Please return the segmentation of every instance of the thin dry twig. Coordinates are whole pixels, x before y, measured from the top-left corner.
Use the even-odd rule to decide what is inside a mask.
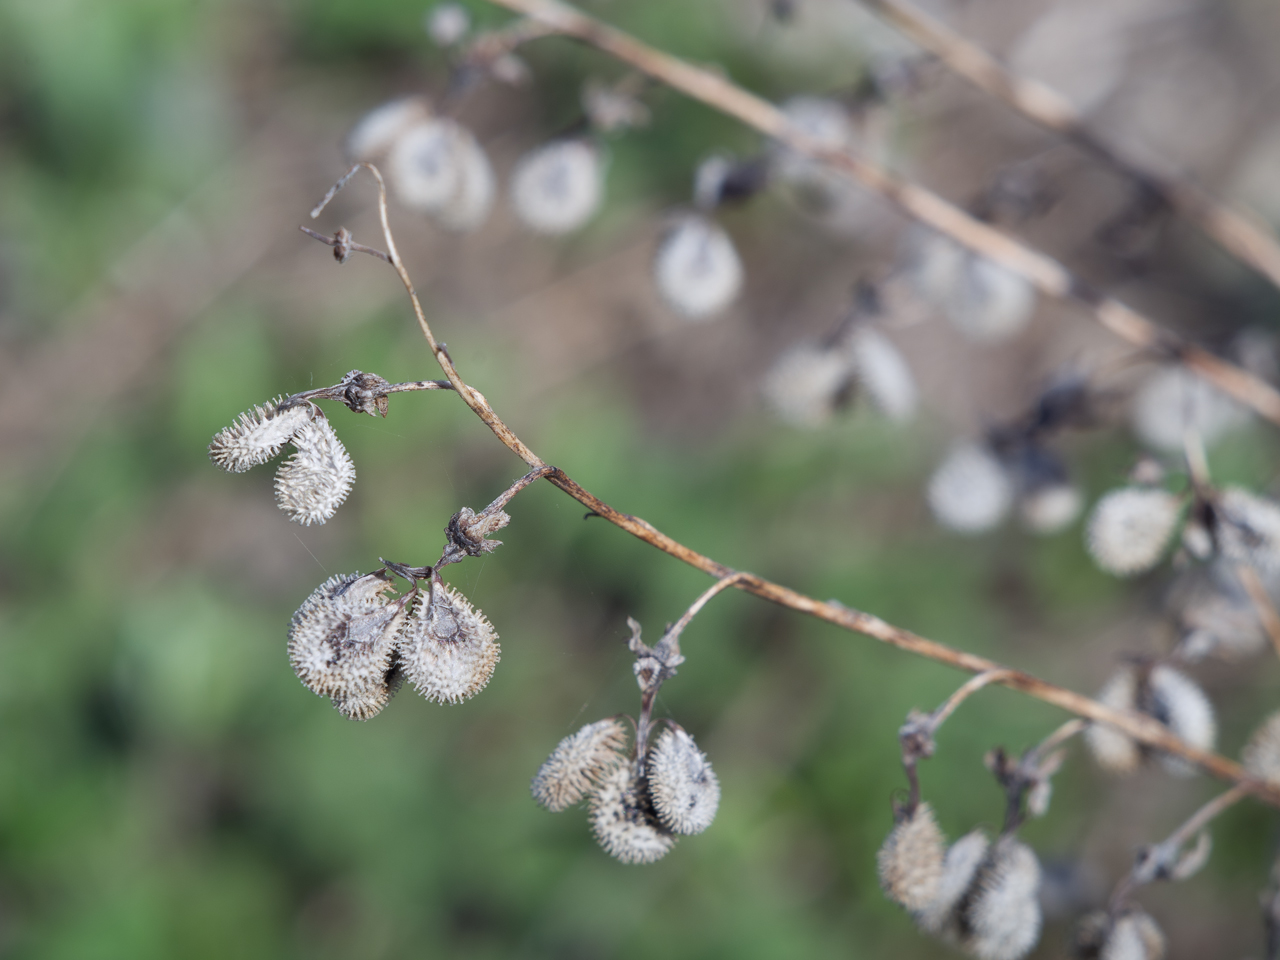
[[[1041,294],[1077,304],[1105,328],[1137,348],[1174,359],[1274,423],[1280,424],[1280,393],[1272,386],[1154,323],[1151,319],[1073,275],[1063,264],[970,215],[930,191],[893,175],[863,157],[844,150],[830,148],[791,124],[786,115],[772,103],[740,87],[719,74],[694,65],[652,47],[557,0],[491,0],[498,5],[540,21],[556,33],[578,39],[717,110],[735,118],[792,149],[849,176],[895,205],[908,216],[1026,278]]]
[[[900,0],[863,0],[864,4],[874,10],[954,72],[1033,121],[1060,134],[1142,188],[1163,203],[1187,218],[1231,253],[1280,288],[1280,244],[1265,225],[1228,207],[1191,181],[1150,171],[1108,144],[1092,131],[1067,98],[1043,84],[1016,75],[984,50],[925,13]]]
[[[644,519],[618,511],[577,484],[560,469],[548,466],[507,427],[480,392],[463,382],[447,352],[436,341],[408,273],[400,259],[388,222],[385,183],[374,165],[360,163],[377,179],[382,227],[391,262],[409,295],[418,324],[436,359],[456,392],[504,444],[532,468],[547,468],[546,479],[600,517],[683,562],[758,597],[870,637],[897,648],[976,675],[996,671],[1001,684],[1085,718],[1107,724],[1146,745],[1184,758],[1214,776],[1234,783],[1271,804],[1280,807],[1280,788],[1248,776],[1238,763],[1220,755],[1190,746],[1151,716],[1130,711],[1116,710],[1082,695],[981,657],[925,638],[876,617],[834,601],[820,601],[751,573],[737,571],[697,552],[658,530]],[[323,205],[312,212],[318,215]]]
[[[1273,603],[1267,590],[1255,568],[1251,565],[1242,563],[1236,566],[1237,575],[1249,596],[1254,606],[1260,621],[1277,654],[1280,654],[1280,614]]]

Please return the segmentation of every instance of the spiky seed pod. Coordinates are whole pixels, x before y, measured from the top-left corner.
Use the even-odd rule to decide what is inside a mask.
[[[966,258],[964,250],[949,238],[920,226],[907,234],[904,256],[907,264],[906,271],[911,291],[919,298],[939,310],[944,309],[951,299]]]
[[[1229,560],[1250,564],[1267,573],[1280,572],[1280,504],[1238,487],[1229,487],[1222,490],[1215,506],[1215,530],[1220,551]]]
[[[1246,409],[1203,379],[1180,365],[1161,369],[1148,378],[1134,395],[1130,410],[1130,423],[1138,439],[1149,447],[1169,451],[1181,451],[1187,430],[1194,431],[1206,445],[1211,445],[1222,437],[1248,423],[1249,415]]]
[[[1112,491],[1103,496],[1094,507],[1086,526],[1086,546],[1095,563],[1104,571],[1120,577],[1132,576],[1150,569],[1160,561],[1179,521],[1180,506],[1178,497],[1166,490],[1138,487],[1124,487]]]
[[[1267,718],[1253,733],[1244,749],[1242,757],[1247,771],[1252,776],[1280,786],[1280,712],[1276,712]]]
[[[878,852],[877,863],[881,887],[890,899],[912,912],[922,911],[937,898],[942,879],[945,850],[945,841],[929,803],[922,802],[908,815],[903,815],[894,826]]]
[[[956,328],[969,339],[980,342],[991,343],[1007,339],[1021,331],[1030,320],[1036,304],[1035,290],[1024,277],[986,258],[971,255],[965,257],[957,274],[952,292],[943,305],[943,310]]]
[[[927,489],[927,501],[939,523],[956,532],[974,534],[990,530],[1002,521],[1010,508],[1013,498],[1013,487],[1006,471],[999,461],[986,447],[975,444],[964,444],[954,448],[930,478]]]
[[[693,738],[683,729],[677,727],[665,730],[651,749],[646,760],[649,792],[655,812],[662,823],[675,833],[686,835],[701,833],[711,825],[717,812],[720,796],[720,786],[708,759],[698,748]]]
[[[331,698],[334,706],[344,717],[359,721],[368,720],[380,713],[403,684],[403,675],[395,666],[393,661],[391,670],[381,682],[366,690],[352,693],[346,696]]]
[[[898,348],[878,330],[862,325],[853,333],[849,343],[850,354],[857,379],[871,401],[886,417],[895,422],[906,422],[914,415],[918,402],[918,390],[909,366]]]
[[[1019,514],[1025,527],[1034,533],[1047,535],[1059,532],[1072,524],[1080,514],[1084,504],[1083,496],[1079,488],[1068,482],[1039,485],[1023,493],[1019,500]]]
[[[1178,624],[1185,634],[1178,648],[1179,655],[1186,660],[1198,660],[1212,654],[1228,660],[1246,657],[1257,653],[1267,646],[1267,638],[1255,606],[1240,581],[1234,564],[1222,560],[1186,572],[1177,584],[1168,605],[1176,611]]]
[[[280,411],[279,406],[283,398],[277,398],[241,414],[236,422],[215,434],[208,448],[211,461],[224,470],[235,473],[244,472],[275,457],[303,426],[315,416],[315,407],[306,401]]]
[[[1038,942],[1042,920],[1038,897],[1041,874],[1038,859],[1030,847],[1007,835],[998,841],[978,873],[961,909],[962,945],[981,960],[1017,960],[1029,952]]]
[[[422,97],[410,96],[396,99],[383,104],[364,115],[347,135],[344,147],[347,158],[353,161],[376,159],[386,154],[404,131],[427,118],[430,111],[427,103]]]
[[[602,196],[603,172],[599,150],[589,142],[579,139],[565,139],[550,142],[524,155],[517,164],[511,176],[510,191],[515,213],[525,225],[535,232],[552,235],[568,233],[584,225],[599,208]]]
[[[388,171],[395,193],[405,205],[427,215],[446,228],[461,231],[476,228],[487,217],[495,192],[494,175],[486,155],[470,132],[450,119],[434,117],[411,126],[398,137],[388,157]]]
[[[953,911],[961,902],[988,854],[989,842],[982,830],[975,830],[956,841],[947,851],[943,861],[941,877],[937,886],[936,896],[917,912],[916,918],[922,929],[935,935],[954,937],[955,931]]]
[[[608,718],[585,726],[561,740],[548,758],[540,767],[531,784],[531,793],[537,802],[550,811],[560,812],[577,803],[600,783],[602,778],[624,760],[623,751],[626,747],[627,733],[624,723],[614,718]]]
[[[428,700],[440,703],[459,703],[472,697],[487,685],[500,658],[500,648],[496,633],[483,613],[475,609],[465,597],[448,585],[435,583],[430,597],[411,617],[400,642],[399,652],[401,668],[408,682]]]
[[[1077,926],[1073,939],[1073,953],[1080,960],[1163,960],[1165,953],[1165,939],[1157,924],[1149,915],[1135,908],[1112,918],[1106,911],[1096,911],[1083,918]]]
[[[649,863],[662,858],[674,845],[677,838],[655,815],[643,781],[635,780],[630,765],[623,763],[604,775],[599,788],[592,797],[590,818],[593,832],[601,847],[613,857],[625,863]]]
[[[1126,773],[1136,768],[1142,757],[1138,743],[1118,730],[1103,724],[1093,723],[1084,732],[1085,743],[1098,764],[1105,769],[1119,773]],[[1135,710],[1138,706],[1138,672],[1131,666],[1126,665],[1117,670],[1106,682],[1095,698],[1099,702],[1108,707],[1118,710]]]
[[[424,18],[426,31],[434,43],[442,48],[455,45],[465,37],[470,28],[470,16],[465,8],[456,3],[440,3],[429,10]]]
[[[794,426],[808,428],[818,427],[828,419],[853,381],[854,373],[848,354],[814,344],[802,343],[791,348],[774,363],[763,379],[762,392],[766,401],[780,419]]]
[[[1192,746],[1202,750],[1212,750],[1216,742],[1216,721],[1212,703],[1198,685],[1184,674],[1164,664],[1158,664],[1149,672],[1147,684],[1148,702],[1141,703],[1142,709],[1166,725],[1173,733]],[[1171,756],[1161,756],[1161,762],[1168,772],[1178,776],[1193,776],[1197,769],[1187,761]]]
[[[291,519],[304,525],[321,524],[330,519],[349,494],[356,477],[354,465],[349,455],[326,418],[320,416],[303,424],[291,441],[297,450],[281,464],[274,481],[277,504]]]
[[[386,595],[392,585],[391,578],[381,571],[366,575],[353,574],[333,576],[313,592],[293,616],[289,629],[288,654],[291,666],[304,685],[317,694],[330,697],[341,710],[340,702],[350,702],[345,712],[349,715],[373,709],[359,704],[374,702],[386,688],[396,644],[413,599],[412,595],[390,600]]]
[[[743,267],[731,239],[718,225],[700,216],[686,215],[678,220],[666,233],[659,245],[653,265],[655,282],[663,298],[674,311],[689,320],[706,319],[726,308],[739,293],[743,280]]]

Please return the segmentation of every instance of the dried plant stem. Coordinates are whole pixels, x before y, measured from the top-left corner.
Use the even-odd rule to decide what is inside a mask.
[[[1280,614],[1273,603],[1267,590],[1255,568],[1250,565],[1241,563],[1236,566],[1237,575],[1252,601],[1261,623],[1276,652],[1280,655]]]
[[[721,75],[664,53],[557,0],[490,0],[499,5],[544,23],[551,31],[583,41],[683,93],[737,119],[790,148],[847,175],[898,207],[902,212],[968,248],[1024,276],[1041,294],[1075,303],[1106,328],[1135,347],[1173,358],[1271,421],[1280,424],[1280,392],[1245,371],[1188,342],[1113,297],[1101,293],[1070,272],[1063,264],[977,219],[928,190],[897,177],[862,157],[844,150],[827,147],[793,126],[778,107],[738,86]]]
[[[448,354],[435,339],[411,281],[399,257],[388,222],[385,188],[380,172],[370,164],[362,163],[376,178],[379,188],[379,210],[391,262],[409,295],[420,328],[437,361],[458,394],[504,445],[533,468],[546,468],[546,479],[603,519],[685,563],[756,596],[862,634],[908,652],[976,674],[999,671],[996,682],[1090,720],[1106,723],[1140,742],[1190,761],[1215,777],[1237,783],[1272,805],[1280,806],[1280,789],[1247,776],[1241,766],[1228,758],[1190,746],[1156,720],[1144,714],[1116,710],[1070,690],[1049,684],[1025,672],[1009,669],[994,661],[932,641],[835,601],[820,601],[750,573],[736,571],[678,542],[643,519],[620,512],[580,486],[558,468],[549,467],[507,427],[480,393],[463,382]]]
[[[1011,672],[1002,668],[997,668],[979,674],[973,677],[959,688],[930,715],[930,722],[931,732],[935,733],[942,724],[966,699],[986,686],[1003,680],[1005,675]]]
[[[678,652],[678,641],[683,631],[693,619],[709,601],[725,589],[738,583],[745,575],[741,573],[735,572],[720,579],[700,595],[675,624],[669,627],[664,636],[664,640],[669,639],[673,650]]]
[[[1089,725],[1087,721],[1077,717],[1065,722],[1022,757],[1022,763],[1037,762],[1043,757],[1066,741],[1083,732]]]
[[[1160,175],[1125,157],[1091,131],[1069,101],[1054,90],[1038,82],[1015,75],[985,51],[940,22],[900,0],[862,0],[870,7],[954,72],[1032,120],[1060,134],[1186,217],[1233,255],[1280,287],[1280,243],[1264,225],[1245,215],[1231,209],[1194,184],[1184,179]]]

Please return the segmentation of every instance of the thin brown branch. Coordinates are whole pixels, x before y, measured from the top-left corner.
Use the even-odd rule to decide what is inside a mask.
[[[862,0],[911,39],[960,76],[1032,120],[1060,134],[1125,177],[1130,178],[1169,207],[1186,217],[1223,247],[1280,288],[1280,242],[1262,223],[1230,208],[1199,187],[1185,179],[1158,174],[1127,158],[1089,129],[1067,98],[1041,83],[1015,75],[984,50],[925,13],[900,0]]]
[[[1166,331],[1144,315],[1085,283],[1059,262],[970,215],[930,191],[902,179],[859,156],[845,150],[829,148],[794,126],[774,104],[740,87],[715,72],[693,65],[652,47],[557,0],[491,0],[498,5],[540,21],[555,32],[585,42],[677,90],[739,120],[792,149],[849,176],[898,207],[903,213],[1026,278],[1041,294],[1077,304],[1105,328],[1137,348],[1175,357],[1196,373],[1273,422],[1280,424],[1280,392],[1261,380]]]
[[[537,471],[544,467],[546,479],[597,515],[652,546],[726,583],[766,600],[862,634],[902,650],[975,674],[992,673],[996,682],[1087,719],[1109,725],[1144,744],[1188,760],[1213,776],[1235,783],[1269,803],[1280,807],[1280,788],[1247,776],[1241,766],[1228,758],[1190,746],[1152,717],[1131,711],[1119,711],[1074,692],[968,652],[957,650],[890,624],[880,618],[833,601],[820,601],[751,573],[737,571],[691,549],[662,532],[642,518],[620,512],[583,488],[558,468],[548,466],[509,429],[480,393],[463,382],[447,352],[436,342],[411,281],[398,254],[388,222],[385,189],[380,172],[371,164],[363,163],[379,184],[379,209],[391,263],[409,295],[420,328],[435,357],[459,395],[504,445]]]
[[[1273,603],[1267,590],[1255,568],[1247,564],[1237,564],[1236,569],[1237,574],[1252,602],[1260,621],[1277,654],[1280,655],[1280,614]]]

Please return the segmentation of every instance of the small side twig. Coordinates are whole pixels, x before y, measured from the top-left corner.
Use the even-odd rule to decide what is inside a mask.
[[[1236,564],[1236,573],[1249,596],[1261,623],[1276,652],[1280,656],[1280,615],[1272,600],[1256,569],[1247,563]]]

